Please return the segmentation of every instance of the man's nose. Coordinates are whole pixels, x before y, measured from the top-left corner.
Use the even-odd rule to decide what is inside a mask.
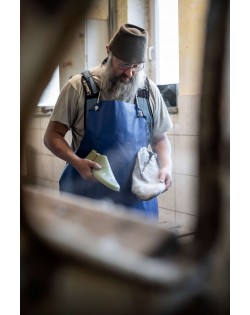
[[[134,69],[130,68],[126,70],[125,69],[125,73],[128,78],[131,78],[133,75],[133,70]]]

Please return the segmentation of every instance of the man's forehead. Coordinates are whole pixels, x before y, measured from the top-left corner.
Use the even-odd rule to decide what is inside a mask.
[[[129,63],[123,60],[119,59],[116,57],[114,56],[112,57],[115,57],[115,58],[119,64],[120,63],[130,65],[137,65],[135,64]]]

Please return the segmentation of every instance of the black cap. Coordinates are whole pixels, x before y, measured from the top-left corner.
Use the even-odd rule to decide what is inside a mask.
[[[143,28],[136,26],[132,24],[123,24],[119,29],[112,38],[109,43],[109,48],[113,55],[119,59],[128,63],[135,64],[142,63],[146,61],[147,46],[148,36],[147,32]]]

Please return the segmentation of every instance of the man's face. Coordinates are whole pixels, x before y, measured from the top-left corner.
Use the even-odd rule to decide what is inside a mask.
[[[119,79],[122,83],[129,83],[131,80],[131,78],[136,76],[140,70],[142,70],[144,66],[143,64],[129,64],[113,56],[112,61],[112,65],[114,76]]]
[[[145,85],[145,79],[144,64],[136,65],[132,65],[125,63],[113,56],[109,56],[109,58],[104,68],[103,67],[104,71],[102,75],[102,91],[103,95],[106,94],[106,98],[110,99],[127,101],[129,102],[133,100],[139,88],[143,88]]]

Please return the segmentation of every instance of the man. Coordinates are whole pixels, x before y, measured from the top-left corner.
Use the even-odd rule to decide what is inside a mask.
[[[171,184],[172,163],[171,156],[171,146],[166,134],[172,125],[166,106],[157,87],[150,79],[146,79],[144,68],[146,57],[148,34],[143,28],[130,24],[123,24],[106,47],[108,56],[102,64],[90,70],[92,76],[99,89],[98,97],[94,101],[94,106],[86,110],[86,90],[80,74],[74,76],[66,83],[59,96],[44,137],[44,143],[51,152],[68,163],[60,179],[60,190],[96,199],[110,199],[115,203],[124,205],[129,210],[137,210],[149,217],[158,218],[158,206],[156,197],[147,201],[138,199],[131,191],[132,174],[139,148],[146,147],[150,144],[152,149],[157,155],[157,161],[160,169],[159,182],[165,183],[165,190],[168,190]],[[116,179],[120,186],[120,192],[113,191],[97,181],[93,175],[93,169],[100,169],[101,165],[85,157],[94,149],[102,155],[106,155]],[[144,88],[148,81],[149,99],[149,112],[152,111],[152,127],[149,133],[148,117],[141,110],[137,92]],[[71,148],[64,139],[65,135],[71,128],[72,134],[72,143]]]

